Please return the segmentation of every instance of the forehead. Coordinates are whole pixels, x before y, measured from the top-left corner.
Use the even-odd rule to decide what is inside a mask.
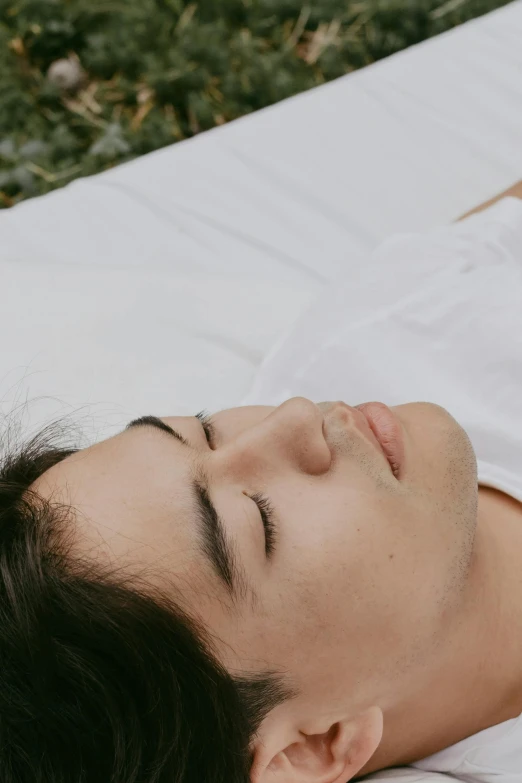
[[[193,567],[196,549],[195,532],[188,521],[193,509],[190,487],[190,451],[172,437],[150,427],[140,427],[134,430],[127,430],[73,454],[44,473],[30,488],[47,499],[72,506],[74,510],[76,551],[123,566],[161,568],[162,563],[167,564],[170,573],[182,574]],[[168,417],[168,424],[182,428],[191,418],[199,428],[199,423],[191,417]],[[201,562],[199,558],[197,574],[201,574]]]

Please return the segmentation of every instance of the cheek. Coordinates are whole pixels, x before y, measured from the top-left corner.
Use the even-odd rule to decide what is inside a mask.
[[[381,567],[387,551],[397,538],[397,524],[392,517],[389,498],[379,500],[374,494],[346,490],[342,493],[312,493],[302,500],[299,514],[287,517],[284,533],[284,537],[289,545],[287,554],[296,573],[302,573],[303,582],[318,580],[324,585],[336,583],[342,575],[345,581],[351,579],[360,581],[361,575],[367,572],[366,564],[373,569]]]
[[[387,567],[383,547],[375,545],[379,534],[375,510],[364,506],[359,496],[356,504],[353,498],[340,499],[335,503],[331,497],[329,505],[310,497],[298,517],[288,518],[281,541],[280,557],[281,571],[278,568],[276,604],[281,606],[287,622],[294,626],[299,624],[303,633],[312,640],[315,634],[338,625],[340,614],[345,616],[348,605],[361,606],[368,593],[373,574]]]
[[[411,513],[397,498],[378,501],[373,497],[355,493],[336,504],[331,503],[326,515],[323,505],[322,517],[311,499],[294,543],[281,557],[286,560],[283,586],[278,597],[285,602],[292,596],[293,605],[288,622],[294,617],[301,623],[303,633],[313,639],[314,630],[327,628],[335,637],[337,628],[342,628],[345,634],[347,621],[357,634],[368,629],[369,621],[394,636],[400,627],[402,633],[413,617],[422,616],[427,601],[440,576],[440,565],[432,558],[426,558],[419,537],[410,532],[416,525]]]

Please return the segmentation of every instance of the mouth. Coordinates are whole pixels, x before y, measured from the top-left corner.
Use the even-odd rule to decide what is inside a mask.
[[[369,402],[354,407],[363,414],[389,463],[393,474],[399,481],[403,472],[405,449],[402,425],[398,418],[388,406],[381,402]]]

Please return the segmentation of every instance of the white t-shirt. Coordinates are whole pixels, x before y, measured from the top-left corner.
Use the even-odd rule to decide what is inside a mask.
[[[327,287],[284,335],[264,361],[243,404],[279,404],[291,396],[304,396],[315,401],[341,399],[353,405],[377,399],[391,406],[413,401],[429,401],[444,406],[466,430],[476,452],[479,484],[494,487],[522,502],[522,200],[506,197],[488,209],[456,224],[422,234],[401,234],[388,239],[371,254]],[[522,716],[489,728],[413,765],[420,770],[449,773],[471,783],[522,783]]]

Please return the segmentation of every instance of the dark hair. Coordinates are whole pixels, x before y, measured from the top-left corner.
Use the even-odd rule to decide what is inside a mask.
[[[277,705],[296,695],[279,673],[261,672],[255,676],[232,677],[218,661],[206,630],[169,593],[144,589],[137,578],[124,576],[93,561],[71,556],[72,508],[43,499],[27,488],[45,471],[79,449],[61,447],[54,441],[65,432],[59,421],[45,427],[24,444],[3,446],[0,463],[0,776],[3,783],[246,783],[253,759],[250,744],[264,717]]]

